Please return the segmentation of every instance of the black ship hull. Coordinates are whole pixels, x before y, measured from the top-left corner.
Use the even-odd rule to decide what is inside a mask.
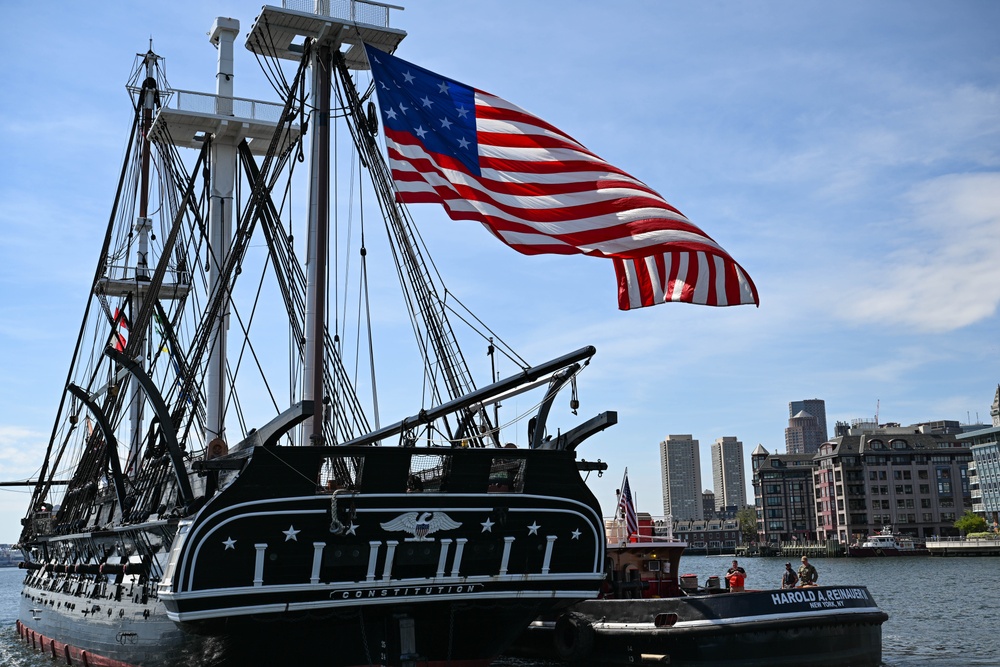
[[[19,626],[26,640],[73,663],[105,666],[236,665],[286,663],[290,656],[331,665],[488,664],[536,617],[595,594],[602,580],[603,540],[599,506],[579,476],[573,452],[554,451],[448,449],[433,455],[438,465],[425,471],[421,490],[410,489],[413,449],[361,447],[256,447],[231,482],[191,519],[155,521],[114,530],[46,537],[31,547]],[[356,473],[347,490],[316,484],[325,469],[345,469],[349,460]]]
[[[881,662],[881,625],[887,618],[863,586],[842,586],[650,599],[592,600],[578,603],[556,618],[542,619],[533,623],[513,647],[512,654],[594,665],[633,664],[666,664],[693,667],[770,667],[808,664],[812,667],[878,667]]]

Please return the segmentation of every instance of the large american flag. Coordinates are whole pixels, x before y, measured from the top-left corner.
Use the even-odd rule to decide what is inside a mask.
[[[399,202],[441,204],[453,220],[478,220],[507,245],[524,254],[582,254],[613,259],[617,277],[619,308],[624,310],[673,301],[722,306],[759,303],[756,287],[743,269],[718,244],[651,188],[622,170],[607,163],[565,133],[507,101],[435,73],[366,45],[378,96],[388,155]]]

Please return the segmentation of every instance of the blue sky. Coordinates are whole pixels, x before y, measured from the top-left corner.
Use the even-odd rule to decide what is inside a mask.
[[[610,462],[609,473],[591,484],[609,513],[626,465],[640,510],[661,512],[657,444],[668,434],[692,434],[702,442],[703,487],[711,488],[709,444],[721,436],[737,436],[748,454],[758,444],[782,452],[789,400],[824,398],[829,422],[874,416],[906,424],[927,420],[986,421],[1000,374],[1000,44],[1000,4],[992,2],[591,2],[414,2],[392,20],[408,32],[398,56],[505,98],[562,128],[598,154],[651,185],[726,248],[757,282],[762,306],[716,309],[677,303],[620,313],[611,262],[583,257],[523,257],[505,248],[476,224],[451,222],[436,206],[411,207],[448,287],[527,358],[537,363],[590,343],[599,351],[580,381],[581,416],[570,416],[562,400],[555,426],[565,429],[602,410],[618,410],[620,424],[582,445],[581,455]],[[176,88],[213,91],[215,54],[205,35],[216,15],[238,17],[246,34],[260,6],[253,3],[178,1],[169,3],[8,3],[0,75],[0,234],[0,479],[22,479],[35,473],[45,446],[112,198],[131,110],[123,85],[148,38],[166,59],[168,79]],[[236,95],[273,99],[251,55],[238,48]],[[0,541],[15,541],[28,496],[0,489]],[[420,400],[397,393],[383,409],[383,422],[409,414]],[[484,365],[478,351],[469,355],[476,372]],[[374,314],[391,325],[393,312]]]

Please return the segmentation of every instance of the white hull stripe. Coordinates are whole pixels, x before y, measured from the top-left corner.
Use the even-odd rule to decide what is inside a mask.
[[[457,586],[480,585],[516,582],[536,583],[541,582],[576,581],[602,581],[606,576],[602,573],[579,573],[508,575],[489,575],[466,577],[423,578],[400,580],[365,582],[330,582],[317,585],[307,584],[276,585],[257,587],[222,588],[183,592],[161,592],[159,596],[165,600],[180,601],[232,596],[263,595],[278,593],[300,593],[312,591],[327,593],[338,591],[364,592],[374,590],[412,588],[452,587]],[[536,591],[504,591],[504,597],[532,594]]]
[[[452,602],[462,600],[510,600],[511,592],[498,592],[496,593],[485,593],[402,596],[389,596],[382,598],[362,598],[342,600],[327,600],[297,603],[282,603],[220,608],[205,611],[187,612],[167,612],[167,617],[172,621],[181,622],[240,616],[266,614],[280,614],[290,612],[388,604],[399,604],[416,601],[427,602],[432,599],[436,602]],[[516,593],[517,599],[562,599],[577,600],[581,599],[581,591],[546,590],[548,591],[525,591]]]
[[[643,633],[687,628],[720,627],[744,624],[750,625],[764,621],[791,620],[806,620],[817,617],[830,616],[861,615],[879,611],[879,607],[866,607],[864,608],[850,608],[826,609],[804,612],[791,612],[742,616],[714,619],[703,619],[678,622],[668,627],[657,627],[653,622],[633,623],[597,622],[591,624],[597,633],[603,630],[612,631],[618,631],[629,630]]]

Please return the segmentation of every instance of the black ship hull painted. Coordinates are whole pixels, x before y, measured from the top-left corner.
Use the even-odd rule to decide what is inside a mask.
[[[594,665],[658,663],[694,667],[766,667],[808,664],[812,667],[878,667],[881,662],[881,625],[887,618],[864,586],[844,586],[648,599],[590,600],[576,604],[556,619],[535,621],[515,645],[512,654]]]
[[[333,665],[488,664],[534,619],[559,607],[595,595],[603,578],[603,527],[597,502],[580,478],[572,451],[448,449],[434,455],[437,465],[423,476],[423,490],[407,490],[413,458],[427,453],[403,448],[351,447],[256,447],[232,480],[191,519],[172,519],[113,530],[43,538],[33,546],[22,598],[21,626],[26,637],[57,638],[56,653],[77,656],[87,650],[90,665],[247,665],[269,656],[283,664],[292,655]],[[320,486],[321,471],[349,462],[358,473],[351,479]],[[330,490],[347,480],[349,488]]]

